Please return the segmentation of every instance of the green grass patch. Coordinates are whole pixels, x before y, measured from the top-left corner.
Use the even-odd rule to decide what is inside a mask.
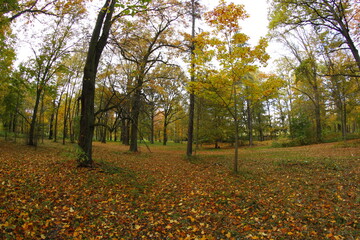
[[[337,143],[334,147],[337,148],[355,148],[360,147],[360,140],[357,140],[353,141],[342,141]]]

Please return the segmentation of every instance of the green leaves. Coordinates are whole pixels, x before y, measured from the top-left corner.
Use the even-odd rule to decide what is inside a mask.
[[[135,16],[135,14],[141,11],[146,9],[148,4],[152,1],[150,0],[140,0],[139,3],[141,4],[131,4],[117,3],[116,2],[115,7],[122,9],[121,11],[121,15],[128,15]]]

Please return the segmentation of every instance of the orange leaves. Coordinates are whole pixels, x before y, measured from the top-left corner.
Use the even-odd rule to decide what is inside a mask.
[[[198,150],[199,161],[193,164],[183,160],[184,146],[180,144],[171,149],[157,146],[152,148],[153,154],[121,154],[128,149],[116,143],[94,144],[94,155],[96,159],[103,159],[117,167],[111,174],[96,168],[91,170],[77,169],[74,159],[65,160],[59,152],[67,151],[60,144],[40,145],[36,151],[25,146],[6,143],[0,141],[0,235],[12,239],[155,239],[328,239],[336,240],[349,239],[356,235],[359,224],[356,195],[358,191],[359,162],[345,150],[340,158],[349,160],[336,162],[347,171],[325,169],[323,163],[323,156],[341,153],[331,145],[311,146],[283,149],[263,148],[241,149],[240,152],[245,160],[243,167],[248,172],[235,175],[228,168],[232,151],[224,148],[214,151],[206,149]],[[296,159],[300,157],[311,157],[310,163],[306,165],[279,164],[279,158]],[[354,148],[350,152],[359,153],[359,149]],[[338,183],[339,178],[344,180],[342,184]]]
[[[218,6],[213,10],[205,14],[205,18],[206,20],[210,25],[215,27],[220,31],[224,30],[229,32],[234,33],[240,30],[241,29],[238,22],[239,20],[243,20],[248,17],[243,5],[237,5],[233,3],[231,3],[227,5],[225,1],[221,0]]]

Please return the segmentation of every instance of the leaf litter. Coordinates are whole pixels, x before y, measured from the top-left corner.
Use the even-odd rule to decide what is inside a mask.
[[[70,145],[65,146],[49,142],[36,149],[18,144],[0,141],[0,235],[5,239],[360,239],[360,192],[359,188],[360,164],[360,150],[355,147],[338,148],[336,144],[325,144],[283,149],[263,148],[245,148],[240,151],[241,169],[238,174],[231,173],[232,149],[222,149],[218,151],[200,150],[194,162],[185,158],[183,149],[176,150],[158,146],[152,148],[152,153],[130,154],[125,147],[116,143],[94,144],[94,156],[98,167],[91,169],[77,168],[75,158]]]

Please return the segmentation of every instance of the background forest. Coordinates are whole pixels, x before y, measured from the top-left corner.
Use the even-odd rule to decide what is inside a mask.
[[[290,1],[274,0],[269,3],[269,35],[263,37],[255,47],[248,43],[249,37],[241,32],[240,22],[248,16],[243,6],[223,1],[214,9],[207,9],[200,1],[148,0],[121,2],[107,1],[101,9],[101,2],[73,1],[43,1],[9,0],[0,2],[0,62],[1,66],[0,107],[1,134],[7,139],[25,138],[29,145],[36,145],[48,138],[56,142],[77,142],[81,131],[94,132],[88,138],[103,142],[110,141],[119,141],[129,146],[130,151],[138,152],[137,141],[150,143],[189,142],[187,154],[192,155],[192,145],[213,144],[216,149],[222,143],[253,145],[254,141],[274,140],[274,146],[291,146],[354,138],[358,137],[360,124],[359,110],[359,5],[355,0],[337,1],[316,0],[312,1]],[[88,115],[85,111],[85,97],[93,98],[92,115],[87,117],[93,122],[85,129],[81,130],[80,119]],[[265,50],[269,41],[276,42],[281,50],[280,58],[272,60]],[[26,39],[28,52],[20,47],[18,39]],[[86,86],[87,72],[93,74],[92,86]],[[263,68],[270,62],[273,70]],[[94,87],[94,96],[87,91]]]

